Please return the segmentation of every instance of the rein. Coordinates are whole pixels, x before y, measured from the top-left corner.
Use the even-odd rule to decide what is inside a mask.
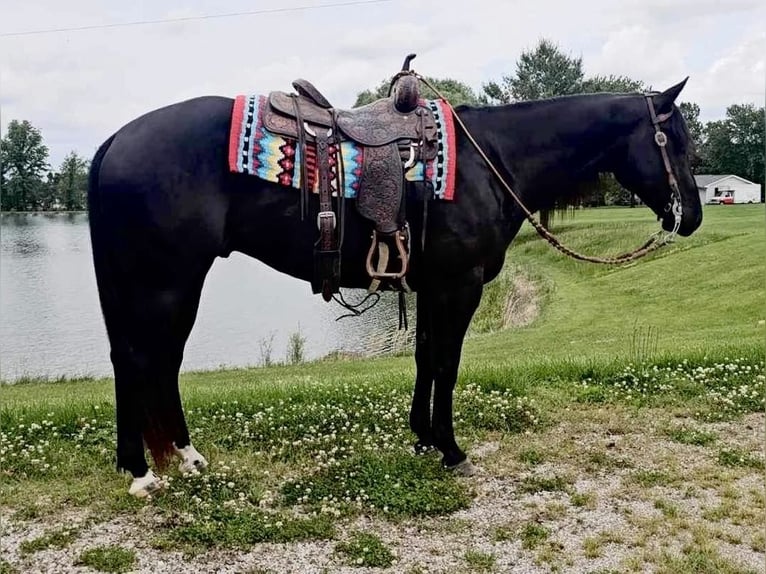
[[[645,95],[655,133],[654,140],[660,149],[672,194],[672,201],[666,206],[665,211],[672,211],[675,220],[673,230],[664,235],[662,229],[655,233],[642,245],[633,251],[616,256],[606,258],[590,256],[579,253],[564,245],[549,231],[542,224],[538,222],[505,180],[472,136],[452,106],[443,95],[425,78],[414,72],[410,72],[420,80],[445,102],[451,111],[453,116],[477,151],[509,194],[521,208],[530,224],[534,227],[538,234],[556,249],[577,260],[603,264],[621,264],[635,260],[673,241],[681,224],[682,210],[680,191],[666,149],[667,137],[661,129],[659,124],[671,117],[672,111],[658,116],[655,111],[651,95]]]

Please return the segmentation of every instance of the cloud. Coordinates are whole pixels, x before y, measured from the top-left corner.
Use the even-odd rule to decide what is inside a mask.
[[[624,75],[644,81],[656,89],[662,89],[682,79],[687,69],[684,56],[685,52],[683,44],[676,38],[663,36],[645,25],[635,24],[616,30],[608,35],[605,43],[588,68],[594,74],[607,74]]]
[[[582,56],[587,73],[621,74],[641,79],[657,87],[666,87],[688,75],[692,76],[684,95],[700,104],[704,115],[745,97],[763,102],[763,32],[748,29],[750,22],[763,21],[764,8],[751,0],[734,0],[725,4],[710,0],[628,0],[618,3],[607,0],[540,0],[524,2],[485,1],[468,4],[451,0],[394,1],[390,3],[101,30],[0,39],[0,100],[3,131],[11,119],[27,119],[40,129],[51,150],[52,164],[57,165],[72,148],[87,156],[115,130],[138,115],[173,102],[204,94],[264,93],[273,89],[289,90],[292,80],[300,76],[313,82],[337,106],[351,106],[358,92],[375,86],[398,70],[406,53],[418,53],[413,68],[427,76],[456,78],[480,90],[481,84],[513,72],[518,56],[545,36],[572,56]],[[89,0],[20,2],[0,0],[1,32],[254,10],[249,0],[167,0],[159,8],[141,3]],[[286,0],[283,6],[299,5],[301,0]]]
[[[705,100],[708,109],[706,116],[721,117],[726,106],[737,103],[754,103],[760,106],[764,106],[764,81],[766,77],[766,32],[761,29],[754,29],[751,34],[747,35],[728,51],[714,60],[700,80],[699,87],[694,90],[693,95]]]

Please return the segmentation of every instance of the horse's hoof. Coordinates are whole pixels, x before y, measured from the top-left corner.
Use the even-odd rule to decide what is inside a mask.
[[[163,484],[159,477],[154,474],[152,470],[148,470],[145,476],[136,478],[134,478],[129,489],[129,494],[139,498],[144,498],[162,489],[163,488]]]
[[[436,450],[435,445],[423,443],[419,441],[415,443],[413,448],[416,455],[422,455],[437,451]]]
[[[200,472],[207,468],[208,462],[191,444],[181,449],[176,448],[176,452],[182,458],[182,462],[179,465],[179,471],[183,474],[191,473],[195,471]]]
[[[476,475],[477,469],[468,459],[464,459],[464,460],[454,465],[450,466],[444,466],[447,470],[453,473],[457,476],[468,477]]]

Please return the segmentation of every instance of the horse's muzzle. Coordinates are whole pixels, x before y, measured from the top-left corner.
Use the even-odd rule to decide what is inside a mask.
[[[702,220],[702,214],[701,210],[693,210],[684,208],[680,224],[677,231],[678,235],[685,237],[689,236],[700,227]],[[675,219],[672,212],[666,212],[662,218],[662,229],[668,232],[673,231],[675,224]]]

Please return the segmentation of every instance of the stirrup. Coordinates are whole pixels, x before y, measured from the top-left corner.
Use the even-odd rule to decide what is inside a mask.
[[[401,268],[399,272],[392,272],[388,273],[375,270],[372,263],[372,258],[376,248],[379,243],[377,231],[373,229],[372,237],[372,241],[367,255],[366,268],[368,275],[374,279],[388,278],[391,279],[400,279],[406,274],[409,260],[404,243],[404,239],[403,232],[398,230],[394,233],[395,241],[400,258],[402,262]]]

